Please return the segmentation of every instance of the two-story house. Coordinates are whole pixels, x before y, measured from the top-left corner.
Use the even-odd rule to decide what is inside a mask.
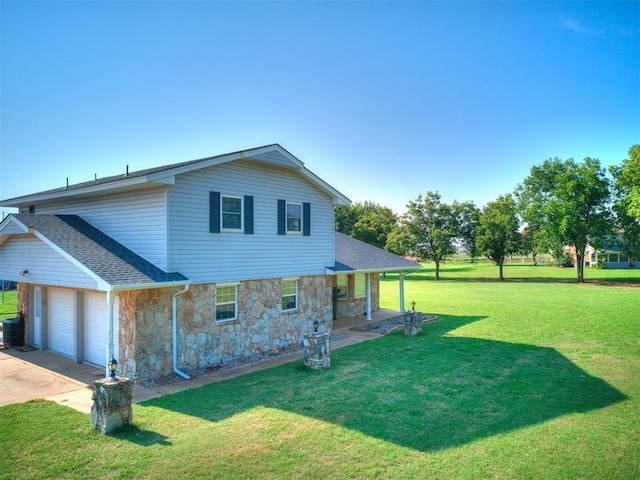
[[[267,352],[278,352],[300,344],[304,334],[311,332],[316,319],[327,330],[336,315],[370,314],[379,307],[378,272],[416,270],[419,265],[334,232],[333,206],[349,204],[349,199],[308,170],[303,163],[278,144],[135,172],[90,181],[0,202],[2,206],[18,208],[19,213],[8,216],[0,224],[0,279],[18,281],[18,308],[25,313],[27,343],[103,367],[112,356],[119,360],[119,372],[136,380],[156,378],[175,372],[187,378],[190,372]]]

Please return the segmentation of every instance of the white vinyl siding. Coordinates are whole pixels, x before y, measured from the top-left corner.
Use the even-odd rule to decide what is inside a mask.
[[[66,199],[37,207],[36,214],[76,214],[103,232],[161,269],[166,270],[167,262],[167,223],[166,212],[167,206],[165,186],[156,186],[131,192],[113,193],[108,195],[83,198]]]
[[[324,275],[327,267],[334,266],[334,227],[332,199],[293,171],[275,166],[268,166],[247,160],[241,160],[177,176],[175,185],[171,186],[169,193],[169,221],[171,226],[169,271],[178,271],[196,283],[223,282],[269,278],[296,277],[306,275]],[[211,191],[219,191],[227,195],[241,197],[248,195],[253,196],[254,235],[212,234],[209,229],[209,195]],[[278,235],[278,201],[281,197],[299,203],[307,202],[311,204],[311,236],[295,235]]]
[[[25,280],[17,274],[28,267],[28,274],[27,279],[29,283],[56,286],[65,286],[78,288],[97,289],[99,283],[55,250],[33,235],[22,235],[9,238],[2,246],[0,250],[0,273],[2,278],[6,280],[19,281]]]

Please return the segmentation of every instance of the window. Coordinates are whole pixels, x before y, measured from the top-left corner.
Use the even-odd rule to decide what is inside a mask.
[[[301,234],[306,237],[311,235],[311,204],[306,202],[300,203],[290,203],[283,199],[278,199],[277,204],[278,211],[277,224],[277,235],[297,234]]]
[[[242,231],[242,197],[221,196],[221,200],[222,230],[233,230]]]
[[[247,195],[243,197],[235,196],[224,196],[219,192],[211,191],[209,202],[210,210],[209,229],[210,233],[233,232],[244,232],[244,234],[254,234],[253,221],[253,196]]]
[[[359,298],[366,297],[366,273],[355,273],[354,298]]]
[[[339,300],[348,299],[348,276],[345,274],[337,274],[337,299]]]
[[[617,253],[608,253],[607,256],[607,262],[612,263],[618,263],[619,261],[619,254]]]
[[[294,203],[287,203],[286,208],[286,217],[287,233],[297,233],[301,232],[302,222],[302,205]]]
[[[220,322],[237,319],[237,284],[232,285],[222,285],[216,287],[216,321]]]
[[[625,253],[621,253],[620,256],[619,260],[621,263],[625,263],[629,261],[629,258],[627,254]]]
[[[291,311],[297,309],[297,301],[298,297],[297,284],[297,279],[283,279],[282,283],[281,302],[281,311]]]

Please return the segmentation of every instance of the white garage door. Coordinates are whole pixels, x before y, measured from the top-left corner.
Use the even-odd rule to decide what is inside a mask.
[[[73,337],[74,301],[75,291],[50,288],[49,293],[48,328],[47,333],[49,349],[65,355],[73,356]]]
[[[106,366],[107,319],[108,311],[107,307],[106,295],[97,293],[85,293],[84,298],[84,360],[102,366]]]

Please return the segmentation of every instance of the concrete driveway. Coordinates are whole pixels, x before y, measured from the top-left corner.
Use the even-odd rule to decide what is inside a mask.
[[[13,347],[0,350],[0,405],[23,402],[36,399],[52,400],[80,411],[89,413],[92,405],[92,387],[93,381],[105,377],[105,370],[81,363],[75,363],[70,359],[45,351],[23,347]]]

